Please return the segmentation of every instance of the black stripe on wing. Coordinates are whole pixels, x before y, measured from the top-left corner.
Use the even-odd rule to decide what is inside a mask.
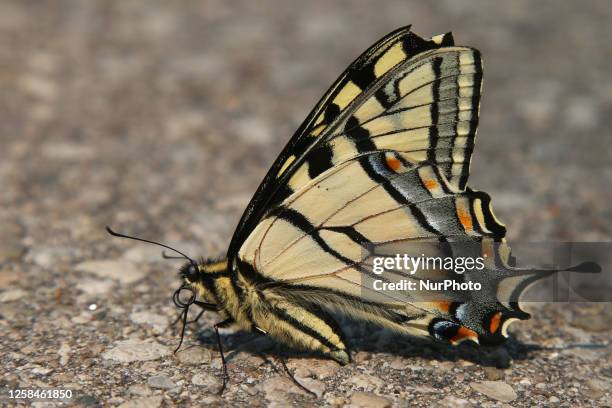
[[[394,198],[397,203],[408,203],[407,207],[411,212],[414,217],[425,230],[436,235],[441,235],[439,231],[434,228],[427,220],[421,211],[416,205],[409,203],[409,199],[403,191],[392,184],[391,170],[385,168],[384,153],[378,153],[373,155],[364,156],[359,159],[361,166],[371,179],[382,185],[389,195]]]

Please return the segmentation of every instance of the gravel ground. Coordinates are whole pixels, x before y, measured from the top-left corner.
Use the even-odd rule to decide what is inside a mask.
[[[469,345],[453,348],[397,338],[386,331],[348,324],[355,361],[347,366],[279,349],[265,339],[227,329],[222,334],[229,350],[230,389],[218,398],[221,368],[211,328],[215,316],[204,316],[201,326],[188,329],[183,350],[173,355],[178,338],[170,326],[177,313],[169,298],[176,287],[176,261],[161,260],[159,249],[109,238],[103,225],[175,245],[190,254],[217,255],[225,250],[239,216],[274,157],[322,93],[351,60],[380,36],[409,22],[417,33],[428,36],[452,30],[458,43],[477,46],[485,57],[485,92],[470,185],[491,193],[497,213],[509,228],[510,241],[612,241],[612,230],[611,67],[612,9],[607,1],[420,2],[314,1],[308,3],[225,1],[1,1],[0,5],[0,147],[0,256],[1,404],[14,404],[6,398],[8,388],[68,387],[74,390],[73,404],[84,406],[186,406],[190,405],[317,406],[612,406],[611,320],[609,303],[533,304],[534,319],[514,326],[512,339],[502,347],[483,351]],[[277,357],[284,352],[297,377],[319,396],[307,396],[284,375]]]

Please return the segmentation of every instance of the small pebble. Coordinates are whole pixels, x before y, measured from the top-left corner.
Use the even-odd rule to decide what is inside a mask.
[[[384,408],[391,407],[391,401],[386,398],[382,397],[370,392],[361,392],[357,391],[351,395],[350,403],[350,407],[361,408]]]
[[[478,383],[474,382],[470,383],[470,386],[477,391],[493,399],[503,402],[510,402],[516,399],[518,396],[512,387],[508,384],[504,382],[500,381],[485,381]]]
[[[198,400],[198,405],[202,407],[211,407],[220,406],[221,402],[220,398],[214,395],[207,395]]]
[[[11,289],[13,290],[8,290],[1,293],[0,294],[0,303],[9,302],[15,301],[20,299],[27,295],[27,292],[21,289]]]
[[[75,270],[82,272],[91,273],[103,278],[109,278],[117,281],[123,284],[127,284],[135,282],[143,278],[146,274],[146,270],[140,265],[137,266],[131,262],[124,260],[94,260],[80,263],[75,266]]]
[[[128,389],[128,392],[133,395],[139,396],[143,396],[142,397],[151,395],[152,391],[150,387],[146,384],[133,384],[135,385],[131,385]]]
[[[115,347],[103,353],[102,356],[105,359],[124,363],[128,362],[156,360],[167,355],[171,354],[170,350],[166,347],[152,340],[146,341],[131,339],[130,340],[118,341]]]
[[[336,362],[331,360],[308,358],[302,359],[291,359],[287,364],[288,368],[300,372],[302,377],[311,376],[321,379],[325,379],[331,377],[340,369],[340,365]]]
[[[137,324],[146,324],[152,326],[155,333],[163,333],[167,328],[169,324],[167,317],[154,313],[147,311],[140,312],[135,312],[130,314],[130,320]]]
[[[307,393],[295,384],[287,376],[277,376],[275,377],[269,378],[262,382],[259,387],[264,393],[267,400],[273,403],[277,403],[282,404],[289,400],[289,396],[286,394],[298,394],[307,395]]]
[[[435,388],[428,385],[422,384],[421,384],[414,386],[413,389],[416,393],[423,394],[432,394],[437,393],[440,391],[439,390]]]
[[[473,406],[468,400],[459,398],[454,396],[447,396],[441,400],[437,402],[437,406],[441,408],[469,408]]]
[[[70,356],[72,352],[70,346],[66,343],[62,343],[60,347],[57,352],[60,357],[60,365],[65,366],[68,362],[70,358]]]
[[[151,397],[146,397],[128,401],[120,405],[119,404],[119,408],[156,408],[160,406],[163,400],[163,396],[149,396]]]
[[[53,371],[53,369],[36,365],[31,369],[31,372],[34,374],[45,376]]]
[[[201,372],[203,373],[198,373],[193,376],[191,380],[191,383],[197,386],[204,387],[206,390],[211,391],[216,390],[221,387],[222,380],[220,377],[207,373]]]
[[[353,355],[353,362],[358,363],[356,364],[361,364],[371,359],[371,354],[367,352],[363,351],[359,351]]]
[[[159,363],[156,361],[147,361],[142,364],[140,368],[143,373],[153,374],[158,372],[159,370]]]
[[[147,383],[151,388],[166,389],[171,389],[176,387],[176,385],[168,376],[164,375],[156,375],[148,378]]]
[[[210,363],[212,359],[212,352],[210,349],[199,346],[192,346],[180,350],[174,355],[181,364],[192,365],[200,365]]]
[[[18,350],[24,354],[30,354],[36,351],[36,349],[31,345],[27,345]]]

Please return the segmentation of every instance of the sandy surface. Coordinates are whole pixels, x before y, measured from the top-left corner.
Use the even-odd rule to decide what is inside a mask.
[[[392,406],[611,406],[610,304],[550,304],[533,306],[534,319],[514,326],[512,339],[503,347],[484,351],[468,345],[455,349],[403,339],[377,329],[347,324],[355,361],[347,366],[285,351],[295,375],[320,397],[305,396],[283,373],[276,356],[284,351],[250,334],[222,331],[229,350],[230,387],[221,399],[215,395],[222,372],[211,329],[212,314],[187,331],[184,351],[172,355],[178,337],[169,325],[177,313],[169,298],[177,285],[175,261],[162,261],[158,249],[107,237],[103,225],[175,245],[193,255],[220,255],[226,248],[238,218],[272,160],[320,96],[347,64],[371,43],[394,28],[410,23],[424,37],[452,30],[458,43],[479,47],[485,58],[485,83],[480,126],[470,184],[491,194],[497,214],[508,225],[510,241],[610,241],[612,237],[611,61],[612,9],[607,1],[419,2],[317,1],[305,3],[270,2],[69,1],[35,2],[15,1],[0,2],[0,316],[0,404],[9,404],[6,390],[18,388],[65,387],[75,390],[71,402],[84,406],[186,406],[199,403],[219,405]]]

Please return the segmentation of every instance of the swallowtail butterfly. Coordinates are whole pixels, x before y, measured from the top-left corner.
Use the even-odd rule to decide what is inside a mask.
[[[175,293],[175,303],[183,309],[183,334],[190,304],[218,313],[223,321],[215,326],[222,358],[223,353],[217,328],[233,323],[248,331],[257,331],[291,347],[319,353],[344,365],[351,360],[344,334],[332,315],[339,313],[413,336],[429,337],[454,344],[467,340],[494,345],[505,339],[509,322],[530,317],[518,306],[518,297],[528,284],[547,274],[536,270],[520,270],[511,266],[511,256],[504,240],[506,229],[493,215],[488,194],[470,189],[467,184],[478,120],[482,80],[482,60],[478,49],[455,45],[451,32],[424,40],[406,27],[395,30],[371,46],[344,71],[304,121],[270,168],[240,220],[225,257],[201,262],[188,261],[180,270],[182,285]],[[404,302],[384,299],[362,284],[363,267],[379,245],[396,243],[471,241],[478,244],[483,254],[488,255],[485,273],[489,273],[496,290],[485,295],[474,292],[461,301]],[[181,289],[192,292],[187,302],[179,297]]]

